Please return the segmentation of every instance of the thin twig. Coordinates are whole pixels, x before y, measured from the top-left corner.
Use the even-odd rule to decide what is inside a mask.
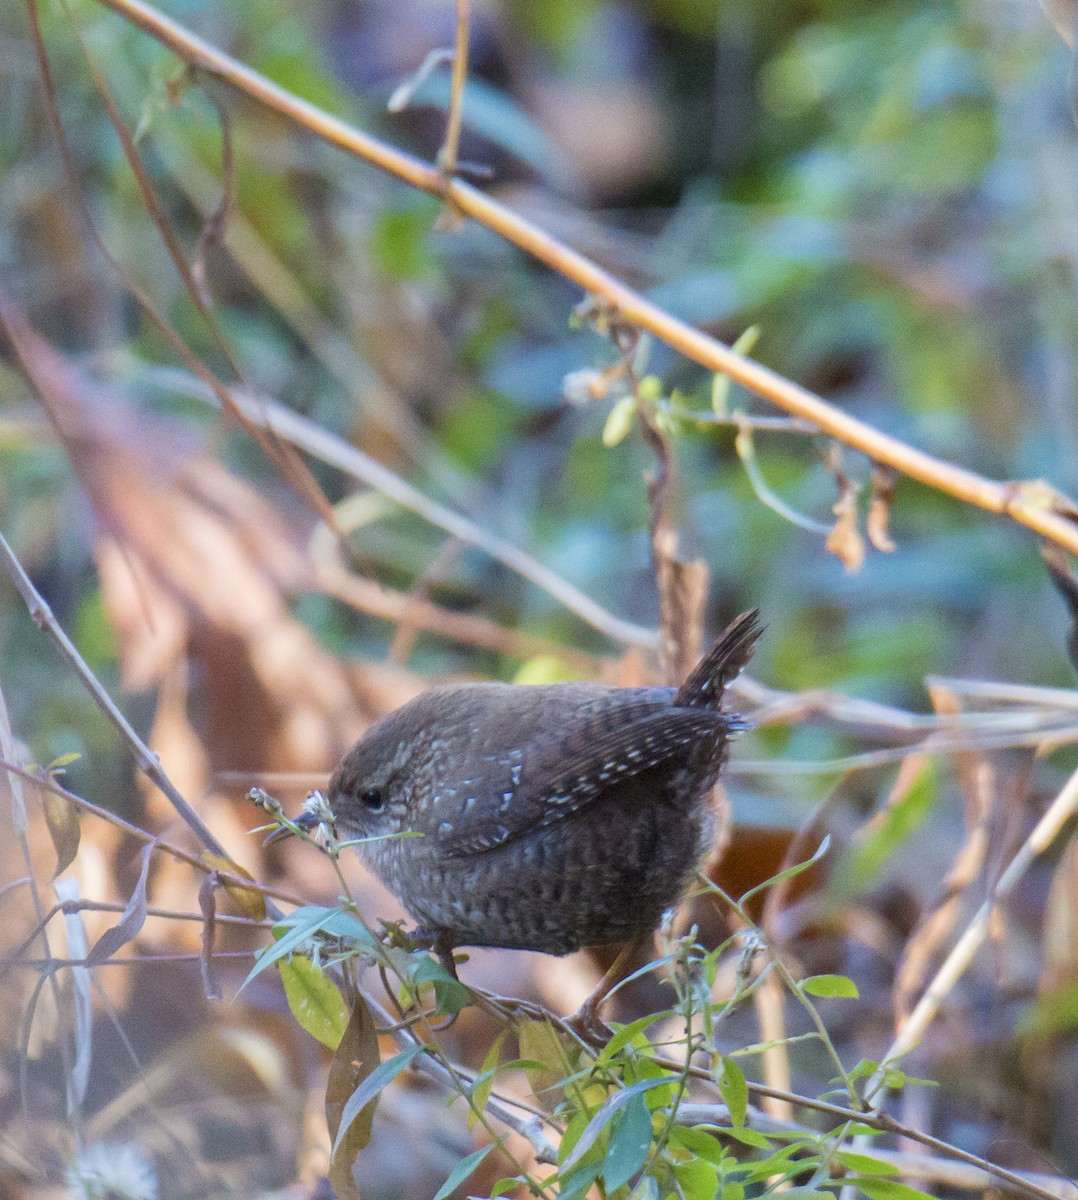
[[[156,851],[162,852],[204,873],[216,872],[222,881],[299,907],[307,902],[278,888],[210,866],[197,855],[173,845],[62,787],[54,780],[26,770],[9,760],[0,757],[0,768],[66,799],[83,810],[115,826],[120,832],[144,845],[153,843]],[[271,904],[266,905],[272,916],[276,915]]]
[[[787,1101],[794,1107],[816,1111],[841,1121],[868,1125],[878,1130],[925,1145],[937,1153],[974,1166],[1024,1192],[1044,1200],[1059,1200],[1059,1193],[1024,1176],[1009,1170],[913,1127],[898,1122],[887,1114],[870,1110],[861,1111],[791,1092],[786,1092],[750,1081],[746,1082],[748,1090],[754,1096],[778,1098]],[[693,1067],[690,1071],[693,1077],[715,1084],[712,1073],[702,1068]],[[677,1061],[655,1056],[655,1061],[675,1071],[683,1068]]]
[[[207,850],[223,857],[228,857],[224,847],[167,776],[157,757],[146,745],[119,710],[57,621],[51,610],[36,588],[4,536],[0,532],[0,562],[21,595],[35,624],[51,637],[97,705],[117,731],[130,750],[138,766],[165,796]]]
[[[446,135],[437,157],[437,164],[447,184],[451,182],[457,170],[463,117],[463,95],[467,78],[470,28],[470,0],[456,0],[456,23],[455,46],[453,55]]]
[[[1026,873],[1036,857],[1050,845],[1066,822],[1078,811],[1078,771],[1076,771],[1058,794],[998,880],[990,896],[981,906],[947,957],[880,1062],[879,1068],[867,1082],[864,1095],[871,1101],[882,1089],[887,1068],[917,1045],[936,1016],[944,999],[949,995],[987,937],[990,922],[995,909],[1007,900],[1014,888]]]
[[[462,515],[432,499],[374,459],[303,417],[269,401],[232,391],[230,399],[253,425],[265,424],[281,439],[292,443],[313,456],[354,476],[424,519],[487,554],[543,590],[584,621],[617,642],[650,647],[658,643],[655,631],[617,618],[556,573],[515,546],[494,535]]]

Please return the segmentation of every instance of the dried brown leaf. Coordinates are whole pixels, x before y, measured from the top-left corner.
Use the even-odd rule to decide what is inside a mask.
[[[866,522],[866,534],[871,545],[882,552],[890,553],[896,550],[897,546],[890,536],[889,529],[890,515],[894,497],[896,478],[894,470],[877,464],[873,468],[871,497]]]
[[[325,1104],[327,1125],[331,1144],[335,1143],[345,1106],[362,1082],[378,1066],[380,1059],[376,1029],[372,1015],[363,997],[358,994],[353,1003],[350,1019],[331,1062]],[[375,1107],[372,1103],[353,1120],[343,1141],[337,1148],[330,1165],[329,1178],[338,1200],[360,1200],[353,1176],[352,1167],[359,1153],[369,1143]]]
[[[257,920],[265,919],[266,914],[266,905],[264,893],[255,888],[246,887],[232,879],[218,877],[217,881],[238,906],[243,914]],[[207,851],[202,854],[201,861],[212,868],[214,872],[222,872],[255,882],[254,878],[250,873],[226,856],[214,854]]]
[[[836,518],[835,524],[825,542],[826,549],[838,557],[848,572],[856,571],[862,565],[865,555],[865,542],[858,528],[857,498],[859,489],[853,481],[846,480],[841,494],[832,511]]]
[[[96,966],[106,961],[140,932],[145,922],[147,911],[147,899],[146,892],[150,863],[156,843],[149,843],[142,850],[142,863],[138,880],[119,922],[104,932],[86,956],[87,966]]]

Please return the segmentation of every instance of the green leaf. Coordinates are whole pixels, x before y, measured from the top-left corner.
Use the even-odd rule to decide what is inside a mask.
[[[770,1152],[773,1148],[772,1141],[762,1133],[745,1126],[741,1128],[735,1127],[725,1131],[726,1135],[747,1146],[760,1150]]]
[[[720,1091],[729,1110],[732,1124],[736,1131],[744,1127],[747,1113],[748,1097],[747,1081],[739,1066],[730,1057],[722,1056],[722,1068],[718,1080]]]
[[[731,383],[730,377],[723,373],[718,373],[713,377],[711,402],[713,411],[721,418],[729,415],[729,398]],[[761,331],[759,325],[752,325],[745,329],[731,347],[735,353],[745,356],[750,354],[758,339]]]
[[[57,855],[57,863],[52,876],[54,880],[63,873],[76,857],[80,843],[80,821],[78,808],[67,797],[43,788],[41,792],[42,806],[47,828]]]
[[[498,1059],[508,1030],[503,1030],[491,1046],[481,1066],[480,1072],[469,1089],[470,1096],[474,1109],[469,1112],[468,1121],[469,1129],[478,1119],[477,1112],[481,1112],[485,1107],[490,1095],[498,1068]]]
[[[823,974],[810,977],[800,982],[798,986],[803,993],[817,997],[830,998],[859,998],[859,992],[853,981],[844,976],[836,974]]]
[[[490,1200],[495,1200],[502,1195],[514,1189],[519,1184],[525,1182],[524,1177],[518,1176],[499,1180],[494,1186],[490,1193]]]
[[[848,1073],[848,1078],[852,1080],[865,1077],[869,1077],[875,1074],[879,1067],[879,1063],[874,1060],[863,1058]]]
[[[46,768],[46,772],[50,775],[62,773],[65,767],[81,759],[82,755],[78,752],[69,752],[60,755],[52,760]]]
[[[891,1164],[866,1155],[848,1151],[838,1151],[835,1156],[848,1170],[870,1176],[893,1176],[899,1173],[898,1168]]]
[[[434,1196],[432,1200],[446,1200],[465,1180],[469,1178],[486,1156],[495,1148],[495,1144],[491,1143],[468,1155],[458,1163],[442,1186]]]
[[[599,1065],[608,1063],[627,1045],[639,1035],[666,1014],[662,1012],[656,1012],[644,1016],[618,1029],[603,1048],[598,1057],[597,1061]]]
[[[339,913],[338,909],[319,906],[306,906],[296,910],[274,927],[275,936],[279,929],[288,928],[287,932],[259,952],[254,965],[238,991],[237,996],[259,974],[269,966],[289,955],[316,932],[326,927]]]
[[[710,1162],[717,1166],[721,1164],[727,1156],[724,1147],[714,1135],[701,1127],[687,1127],[674,1126],[669,1133],[669,1141],[671,1145],[682,1148],[695,1156]]]
[[[808,859],[794,865],[746,892],[740,898],[739,903],[742,907],[755,895],[797,876],[821,860],[827,853],[830,847],[831,838],[829,834],[824,837],[815,853]]]
[[[327,974],[305,957],[295,955],[290,959],[277,963],[289,1006],[297,1021],[303,1029],[332,1050],[339,1045],[349,1019],[348,1009],[337,986]]]
[[[620,444],[632,429],[636,413],[636,402],[634,396],[625,396],[613,406],[608,415],[602,434],[602,444],[606,447],[611,448]]]
[[[334,1155],[345,1137],[351,1124],[388,1084],[400,1074],[416,1057],[428,1048],[422,1044],[414,1044],[380,1065],[365,1078],[348,1100],[343,1109],[338,1130],[333,1149]]]
[[[431,983],[434,989],[437,1012],[444,1015],[454,1016],[470,1003],[470,994],[466,986],[452,976],[446,968],[436,959],[428,955],[423,955],[416,960],[411,972],[411,981],[416,985]]]
[[[743,1184],[737,1181],[733,1181],[726,1184],[723,1188],[720,1200],[744,1200],[745,1194],[745,1188]]]
[[[903,784],[905,776],[901,775],[883,811],[851,841],[846,851],[837,863],[828,890],[836,900],[844,899],[875,882],[883,866],[927,817],[935,802],[938,793],[936,764],[932,758],[925,758],[910,782]],[[896,798],[894,791],[900,787],[904,788]]]
[[[642,1095],[637,1095],[629,1101],[615,1119],[607,1152],[603,1163],[602,1174],[607,1191],[612,1192],[632,1179],[643,1166],[648,1156],[652,1140],[652,1117]]]
[[[889,1179],[884,1179],[874,1176],[848,1176],[845,1182],[856,1187],[872,1200],[935,1200],[930,1194]]]
[[[674,1173],[686,1200],[714,1200],[719,1188],[718,1173],[714,1165],[703,1159],[695,1158],[683,1163],[675,1164]]]
[[[670,1077],[665,1074],[658,1078],[644,1080],[616,1092],[608,1098],[599,1110],[591,1119],[565,1163],[566,1170],[578,1162],[597,1140],[607,1123],[612,1120],[616,1113],[636,1097],[658,1086],[670,1086]]]
[[[575,1171],[569,1179],[560,1185],[558,1194],[559,1200],[573,1200],[585,1194],[598,1177],[600,1168],[597,1164],[592,1164]]]

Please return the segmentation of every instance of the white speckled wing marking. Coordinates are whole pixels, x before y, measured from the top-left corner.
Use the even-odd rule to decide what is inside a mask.
[[[510,772],[511,785],[493,797],[495,811],[476,812],[475,819],[461,819],[450,832],[439,829],[438,848],[444,855],[461,856],[489,851],[519,836],[547,826],[589,805],[608,787],[666,762],[688,759],[695,745],[705,746],[726,735],[730,724],[728,716],[712,709],[680,708],[643,699],[573,712],[547,741],[529,746],[521,763],[515,763]]]

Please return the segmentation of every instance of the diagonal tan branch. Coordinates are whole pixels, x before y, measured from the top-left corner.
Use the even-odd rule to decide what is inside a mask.
[[[362,132],[287,91],[194,34],[142,0],[98,0],[199,68],[212,74],[328,142],[375,165],[416,188],[450,201],[462,212],[618,309],[622,319],[645,330],[711,371],[724,373],[747,389],[894,470],[976,507],[1007,516],[1078,555],[1078,524],[1074,521],[1075,507],[1045,484],[1018,484],[995,481],[909,445],[845,413],[807,389],[745,357],[649,301],[597,265],[478,190],[456,179],[447,184],[441,171]]]

